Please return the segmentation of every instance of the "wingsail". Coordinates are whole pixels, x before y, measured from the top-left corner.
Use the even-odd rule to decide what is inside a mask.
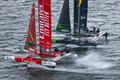
[[[74,34],[79,34],[80,30],[87,30],[87,20],[88,6],[88,0],[74,0]]]
[[[69,6],[69,0],[64,0],[63,6],[61,12],[59,20],[57,25],[57,29],[56,30],[60,32],[71,32],[70,19]]]
[[[40,38],[39,39],[39,44],[40,48],[42,48],[46,50],[47,48],[51,48],[51,4],[50,6],[51,2],[50,0],[38,0],[38,19],[39,33]]]
[[[32,9],[32,13],[30,19],[29,27],[27,37],[25,44],[25,47],[23,47],[27,50],[29,50],[31,47],[31,49],[35,49],[36,47],[36,31],[35,18],[35,4],[33,2]]]

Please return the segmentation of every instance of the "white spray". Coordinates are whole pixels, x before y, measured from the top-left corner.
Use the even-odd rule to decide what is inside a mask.
[[[78,67],[83,66],[88,68],[89,69],[104,69],[112,67],[113,65],[110,63],[103,61],[103,59],[101,55],[93,53],[89,54],[84,57],[80,58],[76,60],[76,66]]]

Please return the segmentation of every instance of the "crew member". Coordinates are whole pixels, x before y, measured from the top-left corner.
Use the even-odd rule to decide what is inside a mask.
[[[97,31],[96,30],[95,26],[94,28],[93,26],[93,32]]]
[[[100,31],[98,27],[96,31],[98,34]]]
[[[108,42],[107,37],[108,37],[108,33],[107,32],[102,36],[105,36],[106,44]]]

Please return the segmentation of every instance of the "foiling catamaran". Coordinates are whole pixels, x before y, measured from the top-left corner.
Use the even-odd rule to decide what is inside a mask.
[[[88,0],[74,0],[74,18],[73,33],[72,32],[70,22],[69,6],[69,0],[64,0],[63,6],[61,12],[59,20],[57,26],[56,31],[53,36],[56,41],[56,43],[70,44],[74,44],[80,46],[97,46],[97,45],[96,41],[106,33],[104,32],[100,32],[98,27],[97,30],[94,26],[93,30],[90,31],[87,27],[87,21],[88,5]]]
[[[56,66],[56,62],[64,59],[65,58],[69,59],[68,58],[72,60],[72,58],[76,58],[77,56],[77,55],[65,49],[61,51],[59,51],[56,47],[53,51],[52,46],[51,35],[52,31],[51,22],[51,0],[38,0],[38,19],[39,35],[39,49],[37,45],[36,31],[36,27],[35,12],[35,5],[34,0],[33,1],[32,10],[32,14],[31,14],[29,26],[27,38],[25,44],[24,51],[26,51],[29,55],[26,57],[18,57],[10,56],[6,56],[5,59],[11,59],[18,62],[22,62],[35,64],[47,66],[52,66],[52,67]]]

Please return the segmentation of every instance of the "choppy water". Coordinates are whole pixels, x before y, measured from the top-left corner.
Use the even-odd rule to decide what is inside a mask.
[[[88,22],[88,26],[98,26],[102,31],[106,31],[110,33],[109,40],[109,44],[101,45],[100,45],[95,48],[90,48],[86,50],[82,51],[79,51],[79,57],[74,64],[69,64],[68,66],[64,66],[64,65],[60,68],[58,68],[65,71],[42,71],[35,69],[28,69],[25,64],[14,63],[6,62],[0,62],[0,80],[120,80],[120,52],[120,16],[119,18],[120,12],[120,1],[118,0],[89,0],[89,5]],[[22,53],[18,53],[18,48],[22,47],[24,46],[24,42],[27,30],[28,23],[31,10],[31,8],[32,0],[0,0],[0,56],[13,55],[23,55]],[[63,2],[63,0],[53,0],[52,8],[53,14],[53,25],[56,25],[59,17],[60,10],[62,6],[61,5]],[[72,9],[73,0],[70,1],[71,9],[71,17],[72,15]],[[71,18],[72,22],[73,18]]]

